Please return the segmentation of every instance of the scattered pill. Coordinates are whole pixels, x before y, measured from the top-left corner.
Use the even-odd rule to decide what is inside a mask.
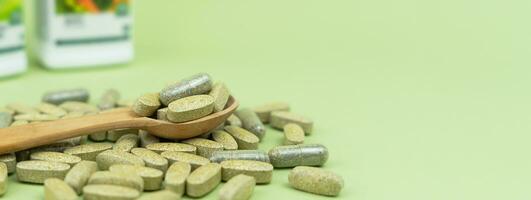
[[[242,128],[235,126],[226,126],[225,129],[236,141],[239,149],[248,150],[258,149],[259,139],[257,136],[250,132]]]
[[[210,157],[210,161],[218,163],[222,162],[226,160],[251,160],[265,162],[269,163],[270,162],[268,154],[266,152],[259,150],[229,150],[227,151],[222,151],[216,152]]]
[[[250,199],[251,196],[254,190],[254,188],[256,184],[255,178],[253,177],[242,174],[235,176],[229,180],[226,184],[223,185],[219,192],[219,200],[245,200]]]
[[[139,139],[138,135],[132,134],[127,134],[129,135],[124,135],[117,140],[113,147],[114,150],[117,150],[126,152],[130,152],[131,150],[132,149],[138,146]]]
[[[44,199],[47,200],[76,200],[79,198],[78,197],[75,191],[66,183],[63,180],[55,178],[49,178],[44,181]]]
[[[132,188],[115,185],[105,184],[95,184],[93,185],[88,185],[83,188],[84,198],[86,200],[134,200],[140,196],[140,192]]]
[[[26,161],[18,162],[16,166],[16,175],[18,180],[22,182],[37,183],[41,184],[48,178],[56,178],[63,179],[70,168],[70,165],[63,163],[46,161],[34,160]]]
[[[242,127],[242,123],[240,119],[234,114],[231,114],[227,119],[225,124],[229,126],[231,125],[234,126]]]
[[[7,184],[8,173],[8,169],[5,163],[1,162],[0,163],[0,197],[4,194],[5,194],[7,186],[8,182]]]
[[[158,93],[146,93],[148,94],[144,94],[138,98],[135,102],[132,107],[132,109],[137,115],[142,116],[144,117],[153,115],[158,109],[161,106]]]
[[[160,191],[148,193],[145,193],[139,198],[136,200],[179,200],[181,196],[175,193],[168,190],[164,190]]]
[[[89,92],[85,89],[65,89],[67,90],[62,90],[52,91],[45,93],[42,98],[42,101],[56,105],[58,105],[64,102],[68,101],[87,102],[89,98]]]
[[[97,184],[106,184],[117,185],[132,188],[140,192],[142,192],[144,188],[144,183],[142,178],[138,175],[127,171],[123,172],[100,171],[98,171],[93,173],[90,177],[88,181],[88,185]]]
[[[263,124],[260,119],[255,112],[248,108],[243,108],[245,109],[240,109],[235,112],[236,116],[240,119],[242,123],[242,127],[247,130],[256,135],[259,139],[263,138],[266,132],[265,126]]]
[[[214,107],[213,111],[216,112],[222,111],[225,107],[225,105],[226,105],[230,95],[230,93],[228,89],[225,85],[224,83],[218,82],[219,83],[215,83],[212,87],[212,89],[209,94],[211,96],[214,98]]]
[[[106,131],[103,131],[99,132],[93,133],[88,136],[92,141],[105,141],[107,137],[107,133]]]
[[[297,124],[293,123],[289,123],[285,125],[283,129],[284,131],[284,144],[287,145],[300,144],[304,143],[305,134],[303,129]]]
[[[81,158],[77,156],[72,155],[58,152],[48,152],[44,151],[42,152],[37,152],[33,153],[30,155],[30,159],[35,160],[41,160],[54,162],[58,162],[68,164],[72,166],[80,162]]]
[[[59,117],[61,117],[67,114],[67,111],[55,105],[43,102],[37,106],[37,109],[42,113]]]
[[[175,162],[169,167],[167,171],[164,179],[164,183],[165,189],[169,190],[179,195],[180,196],[184,193],[186,181],[187,178],[191,172],[191,166],[189,163],[183,162]]]
[[[88,143],[90,144],[85,144],[66,149],[64,153],[72,155],[75,155],[79,157],[83,160],[94,161],[96,160],[96,156],[102,152],[103,152],[112,148],[114,144],[110,143]]]
[[[167,116],[168,120],[172,122],[184,122],[194,120],[208,115],[212,113],[214,104],[214,98],[208,95],[194,95],[196,96],[191,96],[176,100],[172,102],[168,105]]]
[[[210,163],[200,167],[191,173],[188,177],[186,181],[186,195],[193,197],[201,197],[205,195],[214,189],[221,181],[221,165],[217,163]]]
[[[107,140],[110,141],[114,142],[118,140],[121,137],[125,135],[130,134],[138,135],[139,130],[138,129],[126,128],[122,128],[124,129],[119,129],[109,130],[107,133]]]
[[[282,129],[283,129],[285,125],[289,123],[293,123],[297,124],[303,128],[304,132],[308,135],[312,133],[313,127],[313,122],[312,120],[298,114],[286,111],[275,111],[271,113],[270,124],[273,128]]]
[[[275,111],[289,111],[290,109],[290,107],[288,103],[282,102],[271,102],[253,108],[253,110],[258,116],[263,123],[267,123],[270,121],[271,113]]]
[[[12,103],[7,105],[6,104],[6,109],[7,108],[14,111],[16,115],[23,114],[38,114],[39,112],[36,108],[19,103]]]
[[[183,162],[190,163],[191,165],[193,170],[197,168],[206,164],[210,163],[210,160],[206,158],[193,154],[181,152],[167,151],[166,152],[162,152],[161,154],[164,158],[168,159],[169,163],[172,164],[175,162]]]
[[[214,152],[221,151],[224,149],[222,144],[214,141],[202,138],[191,138],[193,139],[189,139],[181,141],[183,143],[192,145],[196,147],[197,149],[197,155],[207,158],[211,158],[210,157]]]
[[[47,121],[51,121],[59,119],[59,117],[52,115],[44,114],[34,113],[32,114],[24,114],[16,115],[14,116],[14,120],[23,120],[32,122]]]
[[[115,172],[134,173],[141,177],[143,179],[144,185],[144,190],[147,191],[159,190],[161,187],[162,182],[164,173],[160,170],[148,167],[140,166],[128,165],[118,164],[116,165],[112,165],[109,169],[110,172]]]
[[[96,156],[96,161],[98,164],[98,168],[101,170],[106,170],[111,166],[115,164],[123,164],[136,165],[145,166],[145,164],[143,160],[137,156],[133,154],[126,152],[115,150],[108,150],[101,153]]]
[[[299,145],[292,145],[278,146],[274,148],[269,151],[269,157],[271,162],[275,167],[280,168],[286,167],[305,166],[321,166],[327,161],[328,157],[328,150],[325,146],[318,144],[301,144]]]
[[[187,144],[177,143],[162,142],[160,143],[154,143],[146,145],[146,148],[155,152],[160,153],[167,151],[183,152],[187,153],[196,154],[197,149],[195,146]]]
[[[6,154],[0,155],[0,163],[5,163],[7,168],[7,172],[10,173],[11,173],[15,172],[16,168],[16,164],[17,162],[16,157],[14,153],[10,153]]]
[[[236,175],[243,174],[254,177],[257,183],[270,183],[272,178],[273,166],[269,163],[251,160],[227,160],[222,162],[221,161],[222,173],[222,180],[227,181]]]
[[[235,139],[230,134],[225,131],[221,130],[217,131],[214,131],[212,134],[212,139],[217,142],[223,145],[224,150],[236,150],[238,149],[238,145]]]
[[[298,166],[291,171],[288,176],[289,184],[293,187],[299,190],[322,195],[331,196],[337,196],[340,192],[343,187],[344,183],[343,179],[338,175],[334,173],[320,168],[303,166]]]
[[[167,160],[159,154],[150,150],[143,148],[132,148],[131,153],[137,156],[142,159],[145,163],[147,167],[152,167],[150,168],[158,169],[164,172],[167,170],[168,166],[168,160]]]
[[[181,80],[177,83],[170,85],[163,89],[160,93],[160,100],[164,105],[168,105],[175,100],[190,96],[208,93],[212,88],[212,84],[211,77],[207,74],[201,73],[192,76],[186,79]]]
[[[117,90],[113,89],[109,89],[105,91],[101,97],[99,102],[98,107],[101,110],[106,110],[114,108],[117,106],[117,103],[120,98],[120,94]]]
[[[64,180],[68,185],[72,187],[77,194],[81,194],[82,192],[83,187],[87,184],[88,180],[92,174],[98,170],[97,163],[93,161],[81,161],[72,167],[70,171],[65,176]]]

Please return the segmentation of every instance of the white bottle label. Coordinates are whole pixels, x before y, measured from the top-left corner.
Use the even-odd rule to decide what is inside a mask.
[[[22,11],[21,0],[0,0],[0,56],[7,54],[11,54],[15,52],[20,52],[24,50],[24,28],[22,22]]]

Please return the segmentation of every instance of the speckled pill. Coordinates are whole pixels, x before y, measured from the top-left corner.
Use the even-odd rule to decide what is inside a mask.
[[[259,150],[231,150],[227,151],[222,151],[216,152],[210,157],[210,161],[218,163],[222,162],[226,160],[251,160],[265,162],[270,162],[268,154],[266,152]]]
[[[186,181],[186,195],[193,197],[201,197],[205,195],[217,187],[221,181],[221,165],[217,163],[209,163],[197,169],[190,174]]]
[[[16,166],[16,175],[18,180],[22,182],[36,183],[41,184],[48,178],[56,178],[63,179],[70,168],[70,165],[63,163],[46,161],[34,160],[26,161],[18,162]]]
[[[91,133],[88,137],[90,140],[99,142],[101,141],[105,141],[107,137],[107,132],[105,131],[100,131],[102,132]]]
[[[117,150],[126,152],[130,152],[131,150],[132,149],[138,146],[139,139],[138,135],[130,134],[126,135],[124,135],[117,140],[113,147],[114,150]]]
[[[230,134],[225,131],[221,130],[217,131],[214,131],[212,134],[212,139],[217,142],[223,145],[224,150],[236,150],[238,149],[238,145],[235,139]]]
[[[115,185],[105,184],[96,184],[92,185],[88,185],[83,188],[84,197],[83,195],[84,200],[135,200],[140,196],[140,192],[132,188]]]
[[[59,117],[61,117],[67,114],[67,111],[55,105],[43,102],[36,107],[41,113],[42,113]]]
[[[252,109],[257,115],[263,123],[267,123],[270,121],[271,113],[275,111],[289,111],[290,107],[288,103],[284,102],[271,102],[258,106],[257,106]]]
[[[75,191],[66,183],[63,180],[55,178],[49,178],[44,181],[44,199],[47,200],[76,200],[79,198],[78,197]]]
[[[87,102],[89,98],[89,92],[85,89],[80,88],[78,89],[71,89],[52,91],[45,93],[42,98],[42,101],[56,105],[58,105],[64,102],[68,101]]]
[[[157,137],[144,130],[139,130],[139,134],[140,146],[145,147],[150,144],[157,143],[161,142],[159,141],[161,140]]]
[[[235,126],[226,126],[225,129],[236,141],[238,145],[238,148],[244,150],[249,150],[258,149],[259,139],[257,136],[250,132],[242,128]]]
[[[192,145],[196,147],[197,149],[197,155],[207,158],[211,158],[210,157],[214,152],[218,151],[222,151],[224,148],[222,144],[214,141],[202,138],[191,138],[193,139],[189,139],[181,141],[183,143]]]
[[[17,163],[15,154],[13,153],[10,153],[6,154],[0,155],[0,163],[5,163],[7,167],[7,171],[8,173],[12,173],[15,172],[16,168],[16,163]]]
[[[132,107],[132,109],[137,115],[145,117],[153,115],[158,109],[161,106],[158,93],[146,93],[139,97],[135,102]]]
[[[53,115],[43,114],[19,114],[21,115],[16,115],[14,116],[14,120],[24,120],[32,122],[49,121],[59,120],[59,117]]]
[[[176,100],[172,102],[168,105],[167,116],[168,120],[172,122],[183,122],[190,121],[201,118],[208,115],[212,113],[214,104],[214,98],[208,95],[194,95],[196,96],[191,96]]]
[[[302,144],[298,145],[292,145],[278,146],[274,148],[269,151],[269,157],[272,164],[277,168],[289,167],[302,166],[319,166],[323,165],[328,159],[328,150],[325,146],[318,144]]]
[[[242,127],[242,123],[241,121],[236,115],[232,114],[227,118],[225,125],[231,126],[229,125],[235,126]]]
[[[42,152],[37,152],[33,153],[30,155],[30,159],[35,160],[41,160],[54,162],[58,162],[68,164],[72,166],[80,162],[81,158],[77,156],[72,155],[58,152],[50,152],[44,151]]]
[[[212,90],[208,94],[214,98],[214,107],[213,112],[218,112],[223,110],[228,101],[230,95],[230,91],[229,90],[224,83],[218,82],[219,83],[215,83],[212,87]]]
[[[113,89],[108,89],[102,95],[98,104],[98,108],[101,110],[106,110],[114,108],[117,106],[117,103],[120,98],[120,94],[117,90]]]
[[[177,200],[181,199],[181,196],[175,193],[168,190],[162,190],[160,191],[148,193],[145,193],[139,198],[136,200]]]
[[[191,166],[189,163],[183,162],[174,162],[168,169],[165,175],[164,181],[164,185],[166,190],[169,190],[179,195],[180,196],[184,194],[185,186],[187,177],[188,177],[191,172]]]
[[[260,139],[262,139],[265,135],[266,131],[265,127],[259,118],[254,111],[248,108],[244,108],[236,111],[235,113],[242,122],[242,127],[247,130],[254,134]]]
[[[176,162],[186,162],[191,164],[193,170],[194,169],[195,169],[206,164],[210,163],[210,160],[206,158],[193,154],[181,152],[167,151],[166,152],[162,152],[161,155],[162,156],[168,160],[170,164],[172,164]]]
[[[310,135],[312,133],[313,129],[313,122],[312,120],[301,115],[286,111],[276,111],[271,113],[270,124],[273,128],[282,129],[283,129],[285,125],[289,123],[293,123],[297,124],[302,127],[306,135]]]
[[[257,183],[262,184],[270,183],[272,178],[273,166],[269,163],[251,160],[227,160],[222,162],[221,161],[222,173],[222,180],[227,181],[236,175],[243,174],[254,177]]]
[[[93,173],[90,177],[88,181],[88,185],[97,184],[106,184],[117,185],[132,188],[140,192],[142,192],[144,188],[144,183],[142,178],[138,175],[127,171],[123,172],[100,171],[98,171]]]
[[[187,153],[196,154],[197,149],[196,147],[192,145],[179,143],[161,142],[162,143],[154,143],[147,145],[146,144],[146,148],[155,152],[160,153],[167,151],[183,152]]]
[[[204,73],[200,73],[192,76],[186,79],[184,79],[174,84],[168,86],[163,89],[160,93],[160,100],[164,105],[168,105],[175,100],[190,96],[208,93],[212,88],[212,81],[209,75]]]
[[[287,145],[300,144],[304,143],[305,135],[304,130],[297,124],[293,123],[289,123],[285,125],[283,129],[284,131],[284,144]]]
[[[168,109],[167,107],[159,109],[157,111],[157,119],[167,121],[169,121],[167,117],[167,113]]]
[[[77,112],[90,113],[99,112],[99,110],[96,106],[83,102],[71,101],[67,101],[60,104],[59,107],[69,112]]]
[[[109,169],[110,172],[122,172],[129,173],[129,171],[136,174],[142,178],[144,183],[144,191],[150,191],[157,190],[161,189],[161,186],[163,178],[164,173],[160,170],[148,167],[140,166],[128,165],[118,164],[116,165],[112,165]]]
[[[152,167],[150,168],[158,169],[164,172],[167,170],[169,164],[168,160],[167,160],[159,154],[150,150],[143,148],[132,148],[131,153],[137,156],[142,159],[145,163],[147,167]]]
[[[4,128],[10,126],[13,120],[13,118],[11,114],[7,112],[0,112],[0,128]]]
[[[88,143],[90,144],[85,144],[66,149],[64,153],[72,155],[75,155],[79,157],[83,160],[94,161],[96,160],[96,156],[102,152],[103,152],[112,148],[114,144],[110,143]]]
[[[109,130],[107,133],[107,140],[115,142],[116,141],[121,137],[125,135],[130,134],[138,135],[139,130],[137,129],[128,128],[125,128],[121,129]]]
[[[136,165],[145,166],[145,164],[143,160],[137,156],[133,154],[126,152],[115,150],[108,150],[101,153],[96,156],[96,161],[98,164],[98,168],[101,170],[106,170],[111,166],[115,164],[123,164]]]
[[[93,161],[81,161],[72,167],[70,171],[65,175],[64,181],[71,187],[72,187],[77,194],[81,194],[82,192],[83,187],[88,183],[88,180],[92,174],[98,170],[97,163]]]
[[[301,166],[296,167],[289,173],[288,178],[289,184],[293,187],[299,190],[312,193],[317,194],[328,196],[338,196],[344,185],[344,180],[338,175],[334,173],[320,168],[315,167]]]
[[[254,188],[256,184],[255,178],[253,177],[242,174],[235,176],[229,180],[226,184],[223,185],[219,192],[219,200],[245,200],[250,199],[251,196],[254,190]]]
[[[10,126],[17,126],[29,124],[29,121],[23,120],[15,120],[17,121],[13,121]]]
[[[40,112],[35,108],[24,104],[18,103],[11,103],[7,105],[6,104],[6,108],[14,111],[16,115],[21,114],[36,114]]]
[[[1,162],[0,163],[0,197],[4,194],[5,194],[8,182],[7,177],[8,179],[8,169],[5,163]]]

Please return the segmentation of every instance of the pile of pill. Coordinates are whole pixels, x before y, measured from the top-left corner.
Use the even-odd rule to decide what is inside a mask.
[[[133,129],[110,130],[64,140],[31,149],[0,155],[0,195],[6,194],[7,177],[12,174],[22,183],[44,184],[45,199],[54,200],[60,199],[69,200],[77,199],[81,195],[86,199],[179,199],[184,195],[195,198],[203,197],[214,189],[222,182],[226,182],[219,191],[219,199],[225,200],[250,199],[256,184],[267,184],[271,182],[275,168],[293,168],[287,178],[287,183],[297,190],[328,196],[338,196],[343,186],[343,179],[334,173],[318,167],[325,165],[329,155],[327,148],[320,144],[305,144],[303,140],[313,132],[313,121],[303,116],[290,111],[290,105],[282,102],[273,102],[252,108],[243,108],[239,109],[215,129],[198,137],[177,141],[157,137],[143,130]],[[230,93],[226,85],[220,82],[214,84],[209,74],[198,74],[168,86],[157,92],[143,94],[135,101],[122,100],[119,92],[113,89],[106,90],[96,105],[88,104],[89,92],[85,89],[73,89],[49,92],[43,95],[41,103],[35,107],[17,103],[9,104],[0,109],[0,128],[97,114],[102,111],[122,107],[129,107],[138,115],[176,123],[189,121],[201,118],[224,109],[230,97]],[[283,131],[284,135],[284,142],[266,152],[257,149],[259,144],[265,138],[266,128],[264,124]]]

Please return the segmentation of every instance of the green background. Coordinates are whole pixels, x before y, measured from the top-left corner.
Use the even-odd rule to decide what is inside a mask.
[[[531,163],[529,155],[531,96],[529,92],[530,77],[531,29],[529,25],[531,2],[522,0],[495,1],[475,0],[385,0],[302,0],[280,1],[231,0],[227,1],[203,0],[188,0],[176,1],[150,0],[136,2],[136,58],[132,64],[98,69],[51,71],[39,67],[33,59],[28,73],[0,81],[0,103],[17,102],[37,104],[42,93],[50,89],[87,87],[97,99],[104,89],[111,87],[121,90],[126,98],[134,98],[140,93],[158,90],[167,83],[200,72],[208,72],[216,79],[225,81],[243,106],[252,106],[273,100],[283,100],[291,103],[293,111],[309,116],[315,120],[315,133],[306,139],[307,143],[321,143],[329,147],[331,160],[323,167],[342,175],[345,180],[345,187],[337,199],[383,200],[392,199],[455,199],[530,199]],[[301,192],[290,188],[286,181],[289,170],[277,170],[270,185],[258,185],[252,199],[334,199]],[[43,197],[42,187],[17,183],[12,179],[4,199],[34,199]],[[260,148],[266,150],[281,143],[282,135],[279,131],[270,130]],[[213,191],[207,199],[215,199],[218,191]]]

